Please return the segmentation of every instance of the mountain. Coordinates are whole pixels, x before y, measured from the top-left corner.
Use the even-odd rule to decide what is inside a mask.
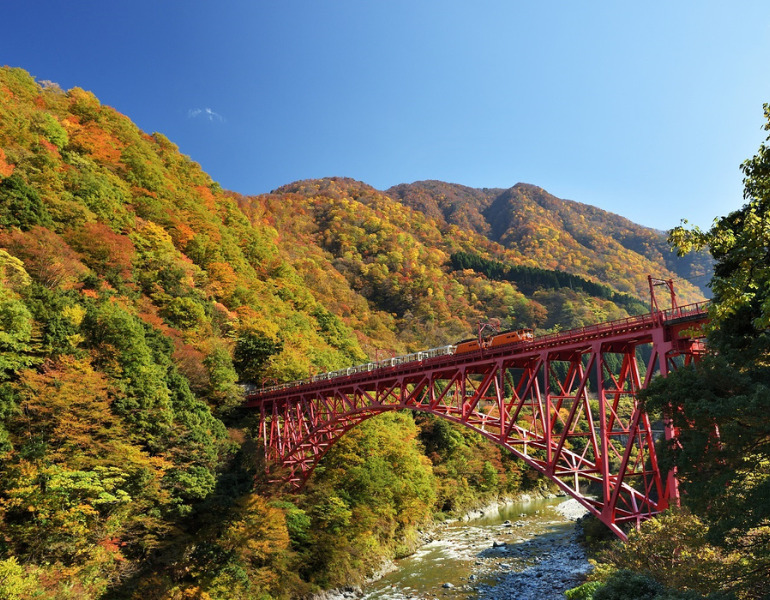
[[[694,281],[704,295],[710,294],[706,285],[712,270],[711,257],[705,252],[679,257],[672,251],[662,232],[635,224],[622,217],[586,204],[557,198],[537,186],[520,183],[508,189],[478,189],[436,181],[422,181],[390,187],[385,193],[407,206],[420,211],[443,223],[471,230],[513,251],[522,264],[558,269],[607,283],[622,291],[642,294],[644,285],[639,282],[639,273],[664,278],[671,276],[684,281],[676,283],[683,289],[689,289],[686,282]]]
[[[381,192],[366,184],[351,179],[336,177],[291,183],[261,196],[236,198],[241,209],[256,226],[267,221],[280,232],[278,247],[314,296],[355,331],[370,357],[377,348],[400,351],[443,345],[471,335],[477,322],[493,318],[500,319],[504,326],[524,326],[544,330],[577,327],[601,320],[610,320],[649,310],[648,273],[675,279],[660,254],[650,248],[666,244],[662,234],[635,225],[619,217],[583,205],[561,201],[540,191],[541,201],[548,199],[554,209],[539,208],[540,217],[526,221],[525,212],[504,203],[523,194],[519,185],[509,191],[486,191],[434,183],[441,188],[458,191],[457,210],[445,208],[461,222],[475,222],[483,230],[483,217],[493,208],[501,215],[495,222],[520,223],[506,227],[507,240],[518,234],[521,243],[507,247],[493,239],[493,226],[485,236],[469,226],[463,228],[433,216],[442,205],[441,195],[424,193],[416,209],[404,204],[409,187],[401,185],[402,195]],[[682,303],[703,298],[697,287],[681,279],[676,283]],[[626,246],[614,239],[623,236]],[[609,223],[602,225],[602,216],[606,215]],[[636,244],[644,253],[631,249]]]

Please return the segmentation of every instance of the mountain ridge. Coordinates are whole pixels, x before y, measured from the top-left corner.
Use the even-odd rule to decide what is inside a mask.
[[[611,279],[599,269],[581,268],[577,265],[564,266],[566,251],[559,252],[555,244],[548,245],[548,241],[556,235],[561,245],[599,259],[597,247],[608,247],[623,255],[630,251],[660,263],[675,275],[685,280],[696,279],[703,280],[710,273],[711,263],[707,253],[696,254],[684,259],[675,255],[668,245],[664,232],[637,224],[623,216],[580,201],[560,199],[535,184],[518,183],[509,188],[476,188],[433,180],[428,180],[394,186],[384,191],[396,200],[444,222],[473,230],[491,240],[522,255],[545,248],[556,260],[546,266],[550,268],[563,268],[570,273],[597,278],[611,284]],[[698,288],[706,296],[709,292],[704,284]],[[649,273],[655,276],[663,274]]]

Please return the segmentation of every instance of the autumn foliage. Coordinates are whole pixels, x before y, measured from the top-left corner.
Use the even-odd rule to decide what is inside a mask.
[[[264,484],[254,415],[239,410],[243,383],[262,384],[291,380],[380,357],[450,343],[469,336],[479,321],[498,317],[504,324],[548,330],[627,315],[634,304],[613,301],[616,293],[639,297],[649,268],[668,275],[670,264],[656,255],[650,232],[620,247],[599,236],[560,247],[553,225],[561,214],[575,241],[602,218],[589,210],[592,226],[579,227],[581,212],[529,188],[511,191],[488,207],[522,205],[514,220],[494,229],[478,209],[454,221],[438,209],[412,202],[408,188],[390,196],[360,182],[339,178],[299,182],[250,198],[225,191],[161,133],[148,135],[88,91],[39,84],[21,69],[1,68],[0,73],[0,597],[229,598],[290,598],[364,578],[384,559],[410,552],[418,529],[437,512],[461,510],[485,499],[543,485],[478,437],[433,420],[399,414],[366,421],[330,451],[306,493],[286,498]],[[462,252],[511,265],[537,265],[570,273],[603,288],[540,285],[529,289],[470,265],[454,268],[450,257]],[[425,199],[436,191],[415,187]],[[684,287],[689,298],[699,297],[696,289]]]

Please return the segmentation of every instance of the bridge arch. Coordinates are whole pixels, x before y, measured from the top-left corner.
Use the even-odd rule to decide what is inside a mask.
[[[261,410],[261,428],[268,468],[279,467],[281,480],[302,488],[320,460],[341,436],[363,421],[383,412],[407,409],[432,414],[472,429],[510,452],[547,477],[603,521],[617,535],[625,540],[624,524],[636,524],[679,501],[674,477],[660,471],[654,446],[657,441],[672,434],[668,425],[660,424],[656,430],[636,398],[654,375],[665,375],[673,368],[696,359],[704,351],[698,328],[707,319],[704,305],[692,305],[534,339],[530,342],[511,344],[464,353],[420,353],[419,357],[396,364],[391,359],[322,377],[249,393],[246,406]]]

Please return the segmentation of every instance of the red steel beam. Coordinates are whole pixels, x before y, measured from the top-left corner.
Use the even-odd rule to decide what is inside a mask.
[[[703,354],[701,327],[707,320],[707,305],[702,303],[539,337],[531,341],[408,362],[394,366],[372,363],[362,372],[256,390],[247,395],[246,407],[261,410],[261,429],[268,468],[279,471],[278,479],[300,488],[335,441],[360,422],[385,411],[408,409],[434,414],[468,427],[504,447],[546,476],[602,520],[616,534],[625,540],[624,523],[638,523],[679,501],[674,475],[661,473],[655,451],[656,439],[671,437],[670,423],[664,421],[659,432],[638,405],[636,395],[657,374],[664,376],[680,364],[688,364]],[[644,348],[649,354],[648,363],[639,362]],[[598,497],[589,494],[598,487]]]

